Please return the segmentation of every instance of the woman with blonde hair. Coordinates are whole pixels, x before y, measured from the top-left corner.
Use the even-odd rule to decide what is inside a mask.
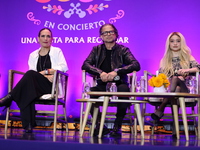
[[[168,37],[166,43],[166,48],[165,53],[162,59],[161,59],[159,72],[166,74],[170,81],[170,92],[180,92],[189,93],[189,91],[186,85],[186,81],[196,72],[200,71],[200,66],[199,64],[191,54],[191,50],[190,49],[187,45],[184,36],[179,32],[172,32]],[[169,101],[172,102],[170,103],[176,102],[172,100],[174,99],[164,98],[163,101],[159,107],[155,112],[156,113],[151,114],[152,119],[157,120],[161,119],[163,115],[164,110]]]

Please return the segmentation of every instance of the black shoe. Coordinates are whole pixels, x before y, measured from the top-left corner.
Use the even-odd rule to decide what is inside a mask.
[[[29,123],[27,127],[25,128],[24,132],[27,133],[32,133],[32,127],[30,123]]]
[[[114,127],[110,134],[110,136],[115,137],[121,137],[121,130],[120,129],[122,128],[116,125],[114,125]]]
[[[102,136],[106,135],[110,133],[110,130],[105,126],[104,126],[102,134]],[[96,128],[94,131],[94,136],[98,136],[99,132],[99,128]]]
[[[9,94],[4,97],[0,99],[0,107],[5,106],[7,107],[5,108],[10,107],[11,104],[13,99],[11,95],[12,94]]]
[[[158,112],[160,113],[152,113],[151,116],[152,119],[155,120],[159,121],[164,115],[163,112]],[[158,116],[158,114],[159,114],[159,115]]]

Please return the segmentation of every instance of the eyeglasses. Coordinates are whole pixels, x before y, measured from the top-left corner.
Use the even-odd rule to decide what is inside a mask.
[[[106,32],[102,32],[101,35],[108,35],[108,33],[111,35],[115,34],[115,31],[104,31]]]

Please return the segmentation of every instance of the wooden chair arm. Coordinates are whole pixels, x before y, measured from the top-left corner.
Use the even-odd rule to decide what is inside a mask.
[[[144,70],[144,77],[145,75],[150,76],[156,76],[156,75],[151,73],[151,72]]]
[[[93,75],[89,73],[84,70],[82,70],[82,83],[85,83],[87,80],[87,75],[89,78],[90,76],[92,80],[91,85],[94,86],[96,85],[96,80],[95,82],[96,75]]]
[[[60,74],[68,77],[68,73],[60,71],[61,70],[56,70],[56,72],[55,70],[56,74]],[[55,73],[54,72],[54,74],[55,74]]]
[[[26,73],[24,72],[23,72],[15,70],[9,70],[9,74],[19,74],[24,75]]]
[[[13,84],[14,81],[14,74],[18,74],[23,75],[26,73],[24,72],[23,72],[15,70],[9,70],[9,72],[8,77],[9,75],[8,80],[8,92],[12,92],[11,91],[13,87],[14,82]]]
[[[131,86],[131,90],[130,88],[131,92],[135,92],[135,88],[136,76],[136,71],[132,71],[134,72],[127,74],[128,78],[128,82]]]
[[[58,96],[59,86],[59,82],[60,84],[59,80],[62,79],[59,77],[64,76],[65,76],[65,83],[66,81],[65,85],[66,84],[64,89],[66,94],[67,82],[68,78],[68,74],[66,72],[58,71],[60,70],[55,70],[54,74],[54,78],[52,84],[52,88],[51,95],[52,99],[55,95],[55,93],[57,97]]]
[[[87,72],[84,70],[82,70],[82,74],[83,73],[90,77],[95,78],[97,76],[92,74],[91,74]]]

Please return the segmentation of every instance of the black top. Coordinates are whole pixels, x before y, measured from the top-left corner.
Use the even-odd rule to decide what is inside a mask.
[[[48,52],[45,56],[41,56],[40,54],[38,59],[37,66],[37,70],[38,72],[42,71],[46,69],[51,69],[51,62],[50,57]]]
[[[140,65],[138,61],[135,58],[128,47],[122,46],[124,45],[114,44],[116,45],[112,47],[111,62],[111,71],[118,69],[117,73],[120,77],[120,78],[123,83],[127,83],[127,74],[132,72],[135,71],[139,71],[140,69]],[[104,70],[101,70],[100,68],[106,57],[106,48],[104,44],[99,45],[94,47],[93,48],[89,55],[84,62],[81,69],[84,70],[89,73],[98,77]],[[99,81],[98,79],[97,83]]]
[[[112,71],[111,68],[111,58],[112,50],[107,50],[106,48],[106,56],[103,62],[100,67],[100,69],[107,73],[111,72]]]

